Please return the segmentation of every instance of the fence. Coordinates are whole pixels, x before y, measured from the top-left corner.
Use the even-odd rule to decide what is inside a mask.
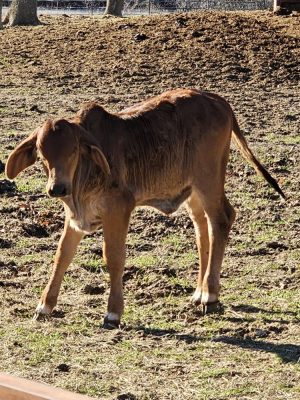
[[[9,375],[0,373],[0,399],[3,400],[93,400],[89,397],[73,393],[56,388],[50,386]]]
[[[229,11],[236,10],[263,10],[272,8],[273,0],[124,0],[124,15],[161,13],[176,12],[183,12],[201,10],[225,10]],[[68,14],[86,14],[90,15],[103,13],[106,6],[106,0],[44,0],[38,1],[39,12],[55,14],[63,13]],[[8,6],[11,1],[4,1],[4,6]]]

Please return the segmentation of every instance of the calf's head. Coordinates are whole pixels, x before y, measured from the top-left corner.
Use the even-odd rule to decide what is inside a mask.
[[[63,198],[72,194],[72,190],[75,173],[82,156],[99,166],[105,175],[110,175],[110,169],[107,160],[102,152],[87,132],[82,129],[78,124],[61,119],[54,121],[49,120],[45,122],[43,126],[37,129],[27,138],[20,143],[10,155],[6,164],[6,174],[9,179],[13,179],[23,170],[35,163],[39,154],[48,178],[46,190],[50,197],[56,197]]]

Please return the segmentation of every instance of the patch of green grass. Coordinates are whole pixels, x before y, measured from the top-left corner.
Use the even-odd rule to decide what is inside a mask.
[[[239,398],[242,396],[248,395],[259,394],[260,392],[255,388],[247,383],[246,383],[242,385],[241,386],[230,389],[228,389],[223,392],[223,396],[224,396],[231,399],[234,398]]]
[[[146,254],[141,254],[137,256],[129,257],[128,256],[127,263],[128,265],[131,264],[141,268],[148,268],[157,264],[158,260],[157,256],[154,255],[149,253],[144,253]]]
[[[89,254],[87,254],[83,256],[76,256],[74,260],[75,262],[77,261],[80,265],[82,267],[86,270],[92,273],[98,274],[107,272],[107,268],[104,264],[102,257],[97,257],[91,258]]]
[[[0,57],[0,64],[1,64],[6,68],[11,68],[12,66],[11,62],[5,57]]]
[[[25,178],[20,176],[16,181],[17,189],[20,192],[26,194],[32,194],[45,193],[45,181],[42,179],[34,178],[36,179],[31,179]]]
[[[290,135],[283,135],[277,136],[279,135],[274,135],[270,134],[270,138],[274,143],[281,144],[283,143],[287,145],[295,145],[300,144],[300,136],[298,135],[294,136]]]
[[[20,352],[28,354],[25,358],[19,357],[16,362],[20,369],[25,366],[35,367],[49,360],[53,355],[61,350],[63,346],[63,336],[58,332],[36,331],[31,329],[31,327],[26,328],[23,326],[17,326],[9,337],[3,334],[3,339],[8,347],[16,347],[20,346]]]
[[[160,244],[160,246],[164,248],[165,246],[169,250],[168,253],[170,253],[170,250],[175,253],[177,254],[183,252],[186,247],[190,245],[190,239],[187,238],[181,234],[177,233],[172,233],[163,238]]]
[[[17,265],[27,266],[34,265],[34,266],[38,264],[42,268],[44,268],[44,265],[47,264],[53,260],[53,256],[52,258],[46,260],[45,258],[45,254],[33,250],[33,251],[28,254],[23,255],[17,259],[16,260]]]
[[[7,107],[1,107],[0,105],[0,114],[3,115],[7,113]]]
[[[199,260],[197,250],[189,250],[191,251],[186,251],[185,253],[177,255],[176,260],[175,258],[176,265],[177,263],[179,267],[187,268],[191,265],[198,263]]]

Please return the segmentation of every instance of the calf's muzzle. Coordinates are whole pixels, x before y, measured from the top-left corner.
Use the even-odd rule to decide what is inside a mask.
[[[67,188],[65,184],[64,184],[58,183],[60,184],[55,184],[51,186],[48,190],[48,193],[50,197],[64,197],[70,194],[68,189]]]

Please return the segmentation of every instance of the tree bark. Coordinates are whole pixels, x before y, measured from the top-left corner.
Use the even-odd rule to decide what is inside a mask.
[[[3,0],[0,0],[0,28],[1,30],[3,26],[2,25],[2,6]]]
[[[37,25],[40,23],[37,16],[37,0],[13,0],[5,18],[4,22],[11,26],[22,25]]]
[[[111,15],[115,16],[122,17],[122,13],[124,5],[124,0],[107,0],[106,11],[105,9],[104,15]]]

